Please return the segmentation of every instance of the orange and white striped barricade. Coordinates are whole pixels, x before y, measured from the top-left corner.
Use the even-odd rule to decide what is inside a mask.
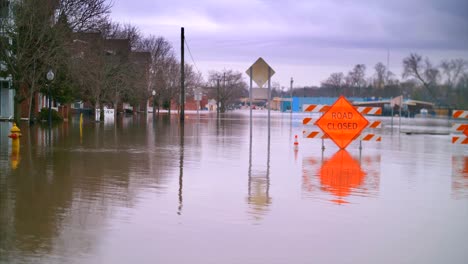
[[[304,104],[303,106],[303,110],[304,112],[321,113],[325,113],[330,107],[329,105],[325,105],[319,104],[318,105],[312,104]]]
[[[373,120],[375,121],[370,121],[368,126],[367,126],[365,131],[363,131],[359,137],[358,137],[361,142],[364,141],[380,142],[382,141],[382,137],[376,134],[375,129],[379,129],[382,128],[382,121],[378,120]],[[364,115],[381,115],[382,111],[381,107],[356,107],[357,111]],[[361,149],[361,145],[360,143],[360,147]]]
[[[458,119],[456,118],[461,118],[468,119],[468,111],[466,110],[453,110],[452,115],[453,118]]]
[[[303,112],[307,112],[312,114],[314,113],[318,113],[321,115],[328,111],[329,110],[331,106],[330,105],[318,104],[303,104]],[[322,149],[324,149],[324,144],[323,139],[328,138],[322,131],[309,131],[306,136],[303,132],[303,137],[306,138],[318,138],[322,139]],[[303,119],[303,125],[308,126],[315,126],[315,122],[318,120],[315,120],[311,117],[306,117],[304,118]]]
[[[382,137],[381,136],[374,133],[362,133],[358,138],[362,141],[367,141],[380,142],[382,141]]]
[[[304,118],[303,119],[303,125],[315,125],[316,120],[315,120],[311,117],[306,117]]]
[[[368,123],[370,124],[366,127],[372,129],[377,129],[382,128],[382,122],[377,120],[378,121],[372,121]]]
[[[452,144],[455,144],[468,145],[468,124],[464,123],[454,123],[452,126]],[[452,115],[453,119],[468,119],[468,111],[466,110],[453,110]]]
[[[372,107],[356,106],[355,109],[359,112],[364,115],[382,115],[382,108],[380,107]]]
[[[304,104],[302,108],[304,112],[313,113],[318,113],[322,114],[329,110],[330,105],[318,104]],[[382,107],[377,107],[355,106],[355,109],[359,112],[364,115],[382,115]],[[363,141],[368,141],[381,142],[382,137],[375,134],[375,132],[369,133],[364,133],[355,138]],[[321,131],[303,131],[303,137],[308,138],[325,139],[329,137]],[[382,128],[382,123],[380,120],[370,121],[366,129],[378,129]],[[315,125],[316,120],[312,117],[304,117],[303,120],[303,125],[307,126],[311,126]]]
[[[452,132],[457,133],[463,133],[464,131],[468,129],[468,124],[453,123],[452,126]]]
[[[304,130],[303,133],[303,138],[310,138],[321,139],[325,139],[329,138],[327,134],[320,130],[315,130],[307,131],[309,130]]]
[[[452,136],[452,144],[457,144],[468,145],[468,137],[459,135],[457,136]]]

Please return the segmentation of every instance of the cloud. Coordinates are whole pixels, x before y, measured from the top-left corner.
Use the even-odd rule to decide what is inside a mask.
[[[333,65],[337,70],[354,63],[362,63],[363,57],[368,61],[385,60],[388,48],[393,54],[416,51],[425,55],[439,57],[445,53],[449,56],[455,54],[468,58],[468,17],[465,12],[468,8],[468,0],[415,0],[411,1],[401,0],[386,1],[378,0],[356,0],[352,1],[338,0],[323,1],[317,0],[280,0],[276,1],[264,0],[240,0],[234,1],[206,0],[190,1],[174,0],[167,2],[147,0],[133,1],[115,0],[112,17],[117,21],[132,22],[141,28],[144,33],[164,36],[178,46],[181,26],[186,27],[186,36],[195,58],[201,61],[212,62],[213,66],[229,61],[237,64],[253,61],[260,56],[267,57],[289,69],[296,68],[285,65],[310,66],[325,65],[328,71]],[[320,80],[315,76],[310,82],[318,84]]]

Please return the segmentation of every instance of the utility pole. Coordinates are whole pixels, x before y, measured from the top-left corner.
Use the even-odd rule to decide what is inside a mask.
[[[293,104],[293,84],[294,80],[293,82],[293,77],[291,77],[290,84],[290,93],[291,99],[290,104],[291,116],[292,118]]]
[[[220,84],[220,80],[218,77],[217,82],[217,97],[216,101],[217,111],[217,118],[219,115],[219,111],[220,113],[219,108],[220,104],[219,103],[220,96],[219,95]]]
[[[181,91],[180,100],[181,104],[180,121],[183,122],[184,122],[185,113],[185,83],[184,64],[184,43],[185,39],[184,34],[184,27],[181,27]]]

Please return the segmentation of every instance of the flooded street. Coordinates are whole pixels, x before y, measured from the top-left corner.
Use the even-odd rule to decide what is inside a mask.
[[[185,125],[181,126],[176,115],[125,117],[114,124],[102,124],[86,121],[81,131],[77,120],[54,127],[50,138],[46,128],[37,125],[30,128],[24,123],[20,124],[22,134],[19,155],[14,155],[8,136],[12,123],[0,122],[0,263],[462,263],[468,262],[468,146],[450,144],[450,135],[399,134],[397,119],[392,130],[387,119],[382,130],[382,142],[362,142],[361,152],[358,141],[351,143],[344,152],[339,150],[331,140],[325,140],[323,153],[321,140],[302,138],[302,115],[272,113],[270,138],[268,130],[266,111],[254,111],[252,139],[250,135],[249,111],[235,111],[216,119],[216,114],[187,114]],[[293,149],[294,135],[298,135],[299,148]],[[404,119],[402,127],[406,129],[413,119]]]

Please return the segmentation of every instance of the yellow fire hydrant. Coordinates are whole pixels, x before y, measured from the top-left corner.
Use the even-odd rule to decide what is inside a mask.
[[[19,161],[19,160],[20,140],[19,140],[22,135],[20,130],[17,126],[14,122],[13,125],[10,131],[10,135],[7,136],[12,139],[12,144],[11,161],[11,165],[13,169],[16,169],[18,165]]]

